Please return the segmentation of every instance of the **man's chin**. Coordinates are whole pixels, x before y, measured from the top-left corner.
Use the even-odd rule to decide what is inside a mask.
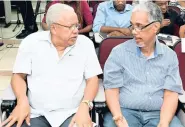
[[[146,45],[142,42],[137,42],[136,40],[136,45],[141,48],[145,46]]]
[[[70,40],[68,44],[71,46],[75,44],[76,43],[76,39],[74,40]]]

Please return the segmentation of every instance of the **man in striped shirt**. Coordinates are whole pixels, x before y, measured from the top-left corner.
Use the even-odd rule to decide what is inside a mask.
[[[156,39],[156,35],[159,31],[162,20],[162,13],[155,3],[148,2],[136,5],[132,12],[131,21],[131,29],[134,36],[134,39],[119,45],[113,49],[105,65],[104,72],[104,84],[107,104],[111,112],[106,113],[104,119],[104,127],[163,127],[183,127],[180,122],[178,118],[174,115],[176,111],[178,102],[178,94],[182,94],[183,90],[182,88],[182,84],[179,73],[178,61],[177,56],[174,51],[173,51],[165,45],[161,43]]]

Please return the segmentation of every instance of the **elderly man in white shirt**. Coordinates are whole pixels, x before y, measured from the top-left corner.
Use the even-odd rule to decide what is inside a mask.
[[[49,27],[50,25],[50,31],[38,32],[30,35],[23,40],[20,46],[13,71],[13,75],[11,84],[14,92],[17,98],[17,104],[9,118],[2,123],[2,126],[6,125],[6,127],[25,127],[29,126],[36,127],[73,127],[75,124],[80,127],[92,127],[92,122],[88,111],[93,107],[92,102],[96,95],[98,90],[98,80],[97,75],[101,74],[102,71],[98,61],[92,41],[83,35],[78,35],[78,19],[73,9],[67,5],[61,4],[60,3],[51,6],[47,13],[46,20]],[[24,81],[27,80],[27,83]]]

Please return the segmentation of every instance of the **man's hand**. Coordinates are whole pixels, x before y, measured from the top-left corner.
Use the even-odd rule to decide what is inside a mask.
[[[183,25],[182,27],[181,25],[179,32],[180,38],[185,38],[185,25]]]
[[[89,114],[89,108],[87,104],[83,103],[81,103],[77,112],[72,119],[69,125],[69,127],[73,127],[76,123],[77,127],[92,127],[93,126],[92,121]]]
[[[161,28],[162,27],[167,26],[171,23],[170,19],[163,19],[162,24]]]
[[[3,122],[2,122],[1,126],[10,127],[16,122],[17,122],[17,127],[21,127],[22,124],[25,119],[26,121],[26,122],[30,127],[30,107],[29,102],[27,97],[23,98],[25,99],[21,99],[17,101],[17,105],[16,106],[8,118]]]
[[[125,118],[124,119],[124,116],[122,120],[119,120],[115,121],[115,122],[117,126],[118,127],[129,127],[127,122]]]
[[[120,32],[125,36],[131,36],[132,34],[131,30],[128,28],[120,28],[119,31]]]
[[[125,36],[125,35],[118,31],[114,31],[110,33],[109,32],[108,37],[113,36]]]

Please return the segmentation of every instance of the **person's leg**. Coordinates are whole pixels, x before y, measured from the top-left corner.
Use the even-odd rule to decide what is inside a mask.
[[[158,111],[154,112],[156,111],[152,112],[147,112],[144,114],[144,118],[145,124],[143,127],[157,127],[158,123],[159,125],[160,117],[160,111],[156,112]],[[175,115],[171,122],[169,127],[183,127],[183,126],[180,121]]]
[[[184,127],[180,121],[177,117],[178,116],[174,116],[174,117],[171,122],[169,127]]]
[[[142,127],[157,127],[158,124],[160,119],[160,111],[151,111],[149,112],[142,112],[142,119],[143,121],[142,122],[144,126]]]
[[[142,126],[140,122],[139,117],[140,117],[137,111],[132,110],[128,109],[123,109],[122,107],[121,111],[122,109],[122,113],[125,118],[126,119],[129,126],[130,127],[140,127]],[[105,114],[104,119],[104,124],[103,122],[104,127],[116,127],[115,123],[112,118],[113,118],[112,114],[109,112]]]
[[[20,39],[24,38],[30,34],[34,32],[38,31],[38,29],[34,16],[34,14],[31,1],[27,1],[28,0],[24,1],[16,1],[17,6],[20,8],[20,12],[22,16],[24,24],[25,30],[23,30],[20,34],[15,37],[19,39]]]
[[[34,28],[34,27],[38,27],[33,25],[37,24],[35,22],[33,9],[31,1],[27,0],[25,1],[17,1],[17,5],[19,6],[22,17],[24,22],[25,28],[26,29],[30,29],[30,27],[31,25],[33,28],[31,28],[32,31]]]
[[[28,126],[26,122],[24,121],[21,127],[51,127],[51,126],[48,121],[47,121],[45,117],[41,116],[36,118],[31,118],[30,121],[31,126]],[[17,123],[16,123],[11,127],[16,127],[17,125]]]
[[[74,115],[73,115],[69,117],[62,123],[63,124],[59,127],[68,127]]]

